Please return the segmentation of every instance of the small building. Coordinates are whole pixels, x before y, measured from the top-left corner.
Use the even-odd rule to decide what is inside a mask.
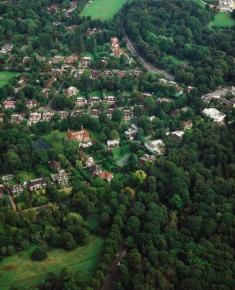
[[[80,61],[80,66],[83,67],[89,67],[91,65],[92,59],[91,57],[87,56],[83,57],[82,57]]]
[[[13,48],[13,44],[6,44],[1,48],[0,53],[3,54],[8,54],[12,52]]]
[[[64,61],[66,63],[64,64],[70,65],[74,64],[78,62],[78,56],[76,55],[71,55],[67,57],[66,57]]]
[[[3,102],[3,105],[4,109],[15,109],[16,107],[16,101],[14,99],[10,98],[9,98]]]
[[[36,191],[45,189],[47,184],[46,183],[45,179],[43,178],[37,178],[39,179],[35,179],[28,182],[28,187],[29,191],[33,192]]]
[[[51,121],[52,118],[54,114],[54,112],[53,112],[47,111],[49,112],[43,112],[42,117],[41,117],[43,121],[47,121],[47,122]]]
[[[132,124],[124,133],[127,139],[131,140],[130,141],[134,139],[135,136],[138,132],[138,127],[134,124]]]
[[[82,128],[80,131],[74,131],[68,130],[67,135],[67,139],[70,140],[76,141],[80,143],[83,148],[86,148],[91,146],[92,144],[91,138],[89,132],[85,129]]]
[[[33,99],[30,99],[26,101],[26,106],[28,109],[32,109],[36,107],[37,107],[37,101]]]
[[[111,150],[115,148],[119,147],[120,141],[117,139],[113,139],[115,140],[107,140],[107,145],[109,150]]]
[[[219,0],[219,8],[220,12],[233,12],[233,11],[235,8],[235,0]]]
[[[163,140],[159,139],[157,140],[156,140],[145,142],[145,146],[147,150],[148,149],[151,153],[158,155],[163,155],[165,152],[165,142],[164,144]]]
[[[100,114],[100,110],[98,109],[90,109],[90,115],[94,118],[98,118]]]
[[[116,100],[114,96],[105,96],[104,98],[104,102],[108,104],[108,106],[115,106],[116,102]]]
[[[9,175],[5,175],[1,176],[2,181],[5,182],[12,181],[10,180],[14,179],[15,176],[11,174],[7,174]]]
[[[66,91],[65,89],[65,93],[67,97],[71,97],[76,95],[80,92],[79,91],[76,87],[73,86],[69,87]]]
[[[87,101],[84,97],[77,97],[75,105],[76,105],[76,107],[82,108],[86,105]]]
[[[30,113],[28,121],[28,125],[30,126],[39,122],[40,120],[41,122],[41,113],[35,112],[34,113]]]
[[[113,178],[113,174],[109,172],[100,170],[99,170],[95,172],[94,171],[94,176],[95,174],[98,178],[99,177],[104,180],[108,182],[112,182],[111,181]]]
[[[24,119],[22,114],[16,113],[14,115],[13,113],[10,117],[10,122],[14,124],[20,124],[23,120]]]
[[[15,196],[19,195],[19,194],[23,193],[24,189],[24,186],[21,184],[15,184],[17,185],[13,185],[10,189],[11,194]]]
[[[213,121],[219,124],[224,124],[224,122],[226,115],[221,112],[215,108],[206,108],[203,110],[203,114],[208,117],[212,119],[213,119]]]
[[[113,108],[109,108],[107,111],[107,117],[110,119],[112,119],[112,117],[114,110]]]
[[[52,59],[52,63],[54,64],[58,64],[64,61],[65,57],[64,59],[64,56],[58,55],[54,56]]]
[[[123,119],[124,121],[128,121],[132,119],[133,117],[133,112],[132,111],[128,109],[125,109],[121,112],[123,112]]]
[[[88,101],[88,104],[91,106],[98,105],[100,102],[100,98],[96,96],[91,96]]]
[[[51,174],[51,177],[52,181],[60,185],[61,186],[68,186],[69,184],[69,177],[68,173],[65,172],[65,170],[59,170],[58,173],[54,174]]]
[[[156,160],[156,156],[155,155],[143,154],[145,155],[141,156],[139,160],[140,160],[140,163],[145,164],[143,163],[150,162],[154,162]]]
[[[51,169],[55,171],[57,171],[61,170],[61,163],[59,161],[53,160],[48,162],[50,166]]]
[[[95,165],[95,161],[93,157],[89,156],[88,156],[85,161],[85,167],[88,168],[94,165]]]
[[[182,136],[186,133],[184,131],[180,131],[179,130],[175,131],[166,133],[166,135],[169,135],[173,137],[177,140],[180,140],[184,137]]]
[[[68,118],[69,114],[67,111],[59,111],[57,112],[58,116],[62,119],[64,119]]]
[[[183,121],[181,122],[181,126],[183,129],[184,130],[188,130],[192,128],[193,126],[193,122],[190,120],[186,120],[188,121]]]

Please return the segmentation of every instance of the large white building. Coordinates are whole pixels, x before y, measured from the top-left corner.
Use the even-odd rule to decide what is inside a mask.
[[[219,6],[220,12],[232,12],[235,8],[235,0],[219,0]]]
[[[225,120],[226,115],[221,112],[215,108],[206,108],[203,110],[203,114],[208,117],[212,119],[213,119],[213,121],[217,123],[222,124],[224,123],[224,118]]]

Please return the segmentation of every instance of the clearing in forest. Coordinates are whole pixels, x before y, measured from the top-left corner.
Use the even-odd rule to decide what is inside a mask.
[[[112,18],[124,4],[125,4],[126,0],[90,0],[87,4],[82,12],[82,16],[89,16],[93,19],[108,20],[112,19]]]
[[[55,249],[48,252],[48,257],[44,261],[38,262],[32,261],[30,257],[33,247],[28,250],[12,256],[4,258],[0,265],[0,290],[8,290],[12,286],[19,285],[23,287],[32,287],[43,281],[47,273],[51,272],[58,273],[62,268],[66,267],[75,271],[82,272],[87,275],[91,275],[97,265],[99,257],[100,256],[103,244],[103,240],[97,237],[92,237],[86,246],[78,247],[72,251],[67,251],[60,249]]]
[[[209,27],[213,28],[214,27],[222,27],[220,28],[227,27],[233,27],[231,26],[235,25],[235,21],[232,17],[230,13],[225,12],[221,12],[215,15],[214,20],[209,23]]]
[[[17,76],[19,74],[15,72],[3,71],[1,72],[0,73],[0,88],[6,85],[12,78]]]

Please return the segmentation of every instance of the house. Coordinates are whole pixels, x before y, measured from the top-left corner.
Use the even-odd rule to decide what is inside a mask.
[[[96,96],[91,96],[88,101],[88,104],[91,106],[98,105],[100,102],[100,98]]]
[[[13,98],[9,98],[3,102],[3,105],[4,109],[15,109],[16,107],[16,102]]]
[[[58,161],[53,160],[48,162],[50,166],[51,169],[55,171],[59,171],[61,168],[61,163]]]
[[[147,150],[148,149],[151,153],[158,155],[163,155],[165,152],[165,142],[164,144],[163,140],[159,139],[157,140],[156,140],[145,142],[145,146]]]
[[[72,86],[70,87],[66,90],[65,89],[65,93],[67,97],[71,97],[78,94],[79,92],[79,90],[75,87]]]
[[[85,161],[85,168],[88,168],[94,165],[95,165],[95,161],[93,157],[89,156],[86,156]]]
[[[11,53],[13,49],[13,45],[11,44],[6,44],[1,48],[0,53],[3,54],[7,54]]]
[[[180,130],[166,133],[166,135],[169,135],[173,137],[177,140],[183,139],[182,138],[185,133],[184,131],[178,131]]]
[[[233,11],[235,8],[235,0],[219,0],[219,8],[220,12],[233,12]]]
[[[70,65],[74,64],[78,62],[78,56],[76,55],[71,55],[67,57],[66,57],[64,61],[66,63],[64,64]]]
[[[111,150],[115,148],[119,147],[120,141],[117,139],[113,139],[115,140],[107,140],[107,145],[109,150]]]
[[[36,107],[37,107],[37,101],[33,99],[28,99],[26,102],[26,106],[28,109],[32,109]]]
[[[41,113],[35,112],[34,113],[30,113],[28,121],[28,125],[31,126],[33,124],[34,124],[38,123],[41,119]]]
[[[54,114],[54,112],[53,112],[47,111],[49,112],[43,112],[42,116],[42,120],[45,121],[49,122],[52,118]]]
[[[81,108],[84,107],[86,105],[87,101],[84,97],[77,97],[75,105],[77,105],[75,106]]]
[[[108,104],[108,106],[115,106],[116,102],[116,100],[114,96],[105,96],[104,98],[104,102]]]
[[[163,103],[169,103],[173,102],[173,100],[169,98],[158,98],[157,97],[156,102],[160,104]]]
[[[181,122],[181,126],[183,129],[184,130],[188,130],[192,128],[193,126],[193,122],[190,120],[186,120],[188,121],[183,121]]]
[[[11,174],[7,174],[9,175],[5,175],[1,177],[2,181],[5,182],[11,181],[15,176]]]
[[[140,158],[140,163],[143,164],[147,162],[154,162],[156,160],[156,156],[154,155],[145,154],[141,157]]]
[[[70,114],[66,111],[58,111],[57,113],[60,118],[62,119],[66,119],[69,115]]]
[[[28,182],[28,187],[29,191],[33,192],[34,191],[45,189],[47,184],[46,183],[45,179],[43,178],[37,178],[39,179],[35,179]]]
[[[21,76],[18,82],[18,85],[22,87],[26,85],[28,81],[28,78],[23,76]]]
[[[10,117],[10,122],[16,124],[18,124],[22,122],[23,121],[23,117],[22,114],[16,113],[17,114],[12,114]]]
[[[64,57],[64,56],[57,55],[53,57],[52,60],[52,64],[57,64],[63,62],[65,58]]]
[[[123,53],[122,49],[120,48],[119,39],[116,37],[112,37],[111,40],[111,45],[112,55],[118,57],[122,55]]]
[[[107,111],[107,116],[110,120],[111,119],[113,114],[114,110],[113,108],[109,108]]]
[[[123,112],[123,119],[124,121],[128,121],[132,119],[133,117],[133,112],[132,111],[128,109],[125,109],[121,112]]]
[[[100,110],[96,109],[90,109],[90,115],[94,118],[98,118],[100,114]]]
[[[61,186],[68,186],[69,184],[69,178],[68,173],[65,172],[65,170],[59,170],[58,173],[54,174],[51,174],[51,177],[52,181],[60,185]]]
[[[83,148],[86,148],[92,145],[91,137],[90,136],[89,132],[85,129],[82,128],[80,131],[74,131],[68,130],[67,135],[67,139],[71,141],[71,140],[79,142]]]
[[[109,172],[100,170],[97,171],[93,174],[96,175],[98,177],[99,177],[104,180],[108,182],[112,182],[111,181],[113,178],[113,174]]]
[[[131,124],[131,125],[124,133],[127,139],[132,140],[133,140],[135,136],[138,132],[138,128],[135,124]]]
[[[219,124],[224,124],[225,118],[227,116],[215,108],[206,108],[203,110],[203,114],[208,117],[212,119],[213,119],[213,121]]]
[[[92,58],[88,56],[84,56],[86,57],[82,57],[80,61],[80,66],[85,67],[89,67],[91,64]]]
[[[24,189],[24,186],[21,184],[15,184],[17,185],[13,185],[10,189],[11,194],[15,196],[19,195],[19,194],[23,193]]]

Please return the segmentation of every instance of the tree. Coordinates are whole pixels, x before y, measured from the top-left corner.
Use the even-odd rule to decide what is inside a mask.
[[[144,184],[143,183],[147,177],[147,174],[142,170],[138,170],[134,173],[134,177],[135,181],[136,181],[140,184]]]
[[[46,259],[47,257],[47,252],[45,248],[41,246],[37,247],[36,247],[33,251],[31,255],[31,258],[35,261],[42,261]]]

